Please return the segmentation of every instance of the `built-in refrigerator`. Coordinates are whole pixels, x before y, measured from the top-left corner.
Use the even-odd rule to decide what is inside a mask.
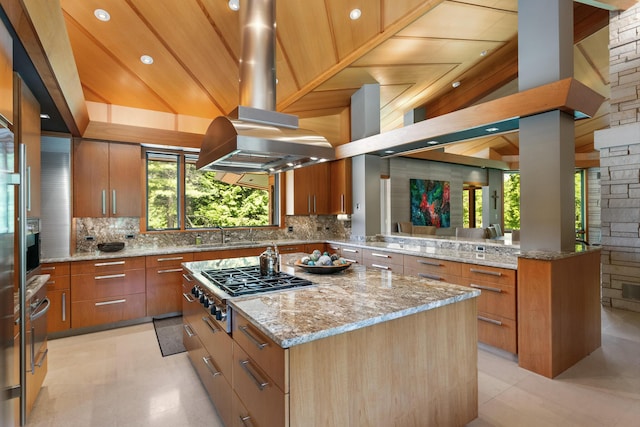
[[[14,225],[15,202],[14,191],[14,185],[20,181],[15,171],[14,160],[14,152],[15,148],[13,134],[0,121],[0,387],[0,426],[13,426],[15,417],[20,417],[13,412],[15,394],[19,389],[13,378],[14,362],[13,358],[14,318]]]

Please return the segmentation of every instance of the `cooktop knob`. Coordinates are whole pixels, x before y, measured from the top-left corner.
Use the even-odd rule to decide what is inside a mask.
[[[191,291],[192,295],[197,296],[198,296],[199,292],[198,288],[195,286],[194,286]]]
[[[205,308],[209,308],[209,307],[211,303],[211,301],[207,298],[206,297],[203,303],[203,304]]]
[[[199,300],[203,305],[206,299],[205,295],[203,294],[205,293],[202,293],[201,292]]]
[[[216,304],[211,304],[211,310],[210,308],[211,315],[216,315],[217,309],[215,305]]]
[[[226,317],[226,312],[221,311],[223,310],[218,310],[215,315],[217,320],[221,321],[222,319],[223,321]]]

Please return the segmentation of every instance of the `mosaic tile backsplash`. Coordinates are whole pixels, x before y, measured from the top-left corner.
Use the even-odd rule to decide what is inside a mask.
[[[140,219],[136,217],[126,218],[74,218],[76,234],[76,252],[92,252],[96,250],[98,243],[117,241],[124,241],[128,249],[139,249],[153,247],[191,246],[196,244],[196,237],[199,236],[200,244],[205,245],[211,245],[220,244],[222,239],[220,230],[207,230],[152,232],[147,233],[140,230]],[[282,240],[349,239],[351,234],[351,222],[338,220],[336,216],[285,216],[285,228],[261,227],[241,228],[224,228],[226,243],[257,241]],[[291,226],[292,231],[288,231]]]

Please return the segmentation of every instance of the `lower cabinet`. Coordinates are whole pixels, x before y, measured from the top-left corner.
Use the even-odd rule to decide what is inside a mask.
[[[146,265],[146,316],[157,316],[165,314],[182,312],[182,278],[183,270],[180,263],[193,261],[193,253],[186,253],[184,254],[178,254],[154,256],[147,256],[145,261]]]
[[[109,260],[89,261],[79,261],[71,264],[71,297],[72,311],[71,328],[88,327],[145,317],[146,311],[145,278],[145,257],[133,257]]]
[[[60,263],[47,263],[41,265],[41,273],[51,275],[47,284],[47,296],[50,301],[50,308],[47,317],[47,329],[48,333],[58,332],[68,330],[71,326],[71,317],[70,308],[71,304],[70,291],[70,262],[64,262]]]
[[[376,269],[392,271],[399,274],[403,274],[404,270],[404,264],[403,255],[395,253],[383,251],[367,249],[363,249],[363,264],[371,268],[376,268]]]

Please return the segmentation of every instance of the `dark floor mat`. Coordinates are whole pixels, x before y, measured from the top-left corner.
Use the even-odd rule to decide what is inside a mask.
[[[155,330],[159,346],[163,357],[187,351],[185,350],[182,338],[182,316],[173,317],[153,320]]]

